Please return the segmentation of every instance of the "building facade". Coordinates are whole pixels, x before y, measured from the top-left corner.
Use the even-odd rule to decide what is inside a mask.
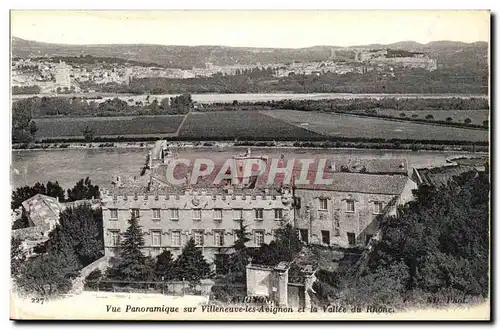
[[[377,218],[396,211],[397,205],[405,202],[410,198],[412,189],[416,188],[415,184],[408,176],[406,160],[383,160],[375,159],[350,161],[340,164],[328,164],[324,173],[332,182],[326,185],[296,184],[296,178],[302,177],[299,169],[293,168],[292,173],[293,178],[291,185],[281,184],[264,185],[256,178],[251,185],[243,186],[230,181],[216,186],[203,182],[181,186],[170,186],[164,179],[165,170],[171,163],[173,157],[165,141],[158,141],[148,156],[143,176],[131,179],[117,179],[111,188],[101,191],[106,255],[113,255],[117,251],[122,235],[128,227],[128,221],[132,216],[137,217],[145,235],[145,254],[155,256],[168,248],[174,256],[179,254],[191,237],[202,250],[208,262],[216,263],[218,258],[230,252],[236,239],[235,230],[239,229],[242,221],[251,236],[247,246],[257,247],[264,243],[268,244],[274,239],[274,231],[288,222],[299,229],[301,238],[305,243],[344,247],[363,245],[378,231]],[[245,154],[234,157],[238,161],[246,158],[267,158],[251,156],[249,151]],[[314,176],[314,168],[305,176]],[[179,176],[190,174],[187,170]]]
[[[127,221],[133,216],[138,216],[140,224],[145,235],[145,254],[154,256],[166,249],[170,250],[174,256],[179,254],[190,238],[194,239],[197,246],[201,247],[208,262],[214,262],[217,254],[224,254],[234,243],[236,239],[235,230],[239,229],[241,220],[247,227],[247,231],[251,234],[251,241],[246,245],[257,247],[264,243],[269,244],[273,238],[273,231],[293,218],[291,191],[287,190],[281,193],[255,190],[191,189],[177,194],[166,194],[118,195],[106,191],[102,191],[102,200],[106,255],[114,254],[119,243],[121,234],[127,229],[128,225]]]

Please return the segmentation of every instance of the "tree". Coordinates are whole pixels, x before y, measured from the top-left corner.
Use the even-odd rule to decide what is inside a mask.
[[[99,186],[95,185],[92,185],[91,181],[88,176],[87,178],[81,180],[77,182],[73,188],[67,190],[67,197],[68,195],[67,201],[71,202],[72,201],[80,200],[85,199],[96,199],[100,197]]]
[[[57,236],[62,232],[69,237],[74,251],[78,258],[80,263],[85,266],[96,260],[102,256],[103,245],[102,222],[101,210],[94,211],[89,205],[78,205],[80,206],[67,208],[60,213],[59,223],[51,236],[57,240]]]
[[[95,269],[85,278],[84,287],[85,290],[98,290],[99,286],[98,281],[102,280],[103,274],[100,269]]]
[[[295,258],[302,249],[302,243],[299,236],[298,230],[290,224],[288,223],[276,230],[275,239],[268,245],[264,244],[259,248],[258,253],[254,254],[253,257],[254,262],[258,264],[270,265],[274,265],[282,261],[293,261]]]
[[[483,126],[488,127],[489,125],[489,120],[484,120],[483,122]]]
[[[430,120],[434,120],[434,116],[430,114],[428,115],[427,116],[426,114],[425,119]]]
[[[406,117],[406,114],[403,112],[402,111],[399,115],[401,116],[399,117]]]
[[[451,117],[447,117],[446,120],[446,122],[452,122],[453,120],[453,118]]]
[[[412,116],[410,117],[414,118],[418,118],[418,114],[412,114]]]
[[[397,216],[384,218],[380,224],[382,236],[369,256],[367,275],[375,272],[379,267],[388,268],[400,261],[404,262],[408,270],[408,277],[404,285],[407,290],[421,290],[425,292],[436,293],[442,290],[452,289],[467,294],[484,296],[488,294],[489,218],[489,197],[490,189],[488,173],[469,172],[456,177],[444,186],[432,188],[422,186],[415,193],[415,200],[400,208]]]
[[[11,273],[11,277],[15,278],[19,274],[22,272],[22,268],[25,264],[26,256],[22,247],[22,240],[17,238],[17,239],[12,237],[11,240]]]
[[[58,181],[53,182],[49,181],[46,186],[46,195],[49,196],[53,197],[59,200],[59,202],[64,202],[65,200],[65,192],[63,188],[59,185]]]
[[[197,282],[201,279],[205,278],[209,275],[210,271],[209,265],[204,258],[201,249],[196,247],[195,242],[193,238],[191,238],[183,249],[181,255],[180,254],[176,261],[176,266],[178,269],[177,278],[192,282]]]
[[[248,263],[249,255],[247,248],[245,244],[250,241],[250,234],[247,230],[248,226],[243,224],[243,220],[239,220],[239,229],[235,230],[235,233],[237,238],[232,247],[236,250],[229,257],[228,263],[229,273],[229,282],[235,282],[244,283],[246,280],[246,267]]]
[[[38,130],[36,124],[34,120],[33,120],[31,121],[30,122],[29,127],[29,131],[32,136],[35,136],[35,134],[37,131]]]
[[[278,250],[279,254],[283,261],[292,261],[301,250],[302,248],[302,243],[300,239],[298,230],[289,223],[276,230],[275,247]]]
[[[46,254],[38,254],[28,258],[23,267],[21,272],[16,279],[16,284],[19,290],[25,294],[41,296],[49,296],[67,293],[71,288],[71,282],[78,274],[78,270],[81,269],[81,265],[78,261],[77,257],[74,252],[70,238],[62,231],[57,234],[57,239],[51,239]]]
[[[128,221],[129,226],[123,235],[123,239],[118,250],[118,254],[112,265],[107,272],[107,276],[113,279],[131,281],[144,281],[149,275],[151,270],[148,267],[147,259],[143,253],[142,248],[144,245],[144,239],[141,227],[138,223],[138,217],[132,216]]]
[[[91,127],[87,125],[82,131],[82,133],[84,137],[85,141],[89,142],[93,140],[94,136],[94,132],[92,128]]]
[[[469,124],[473,121],[469,118],[466,118],[464,121],[465,124]]]
[[[171,251],[165,250],[157,256],[156,264],[155,265],[156,275],[158,279],[162,279],[166,281],[172,280],[176,274],[176,266],[173,259]]]

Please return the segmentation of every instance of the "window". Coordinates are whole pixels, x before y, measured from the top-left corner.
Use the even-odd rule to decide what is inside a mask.
[[[170,212],[170,218],[171,220],[175,220],[175,221],[179,220],[179,210],[177,209],[171,209]]]
[[[214,230],[214,242],[215,246],[224,246],[224,231],[220,230]]]
[[[132,208],[131,211],[131,217],[136,218],[140,217],[139,216],[139,209],[135,208]]]
[[[264,242],[264,231],[262,230],[258,230],[254,231],[254,243],[259,246],[261,246]]]
[[[180,246],[181,244],[181,232],[179,231],[172,231],[171,235],[172,239],[172,246]]]
[[[308,230],[306,229],[299,229],[300,237],[301,240],[307,244],[308,242]]]
[[[234,209],[233,212],[233,219],[236,220],[242,220],[243,218],[243,214],[242,209]]]
[[[351,213],[355,212],[355,207],[354,200],[346,200],[346,212],[350,212]]]
[[[374,207],[373,214],[382,214],[383,212],[383,203],[381,202],[374,202],[373,205]]]
[[[201,220],[201,209],[193,209],[193,220],[197,220],[197,221]]]
[[[283,216],[283,209],[274,209],[274,216],[275,220],[282,220]]]
[[[110,219],[112,219],[117,220],[118,216],[118,210],[116,209],[112,209],[108,210],[110,211]]]
[[[213,216],[215,221],[222,221],[222,209],[214,209],[214,216]]]
[[[195,230],[194,233],[194,238],[196,246],[203,246],[204,244],[204,231],[202,230]]]
[[[321,231],[322,239],[322,243],[328,245],[330,245],[330,232],[328,231]]]
[[[328,199],[326,198],[319,198],[319,210],[325,211],[328,210]]]
[[[263,220],[263,209],[262,209],[258,208],[260,209],[255,209],[255,220]]]
[[[152,230],[151,232],[152,242],[152,246],[161,246],[161,230]]]
[[[354,233],[348,232],[347,234],[348,240],[348,244],[351,246],[356,244],[356,238]]]
[[[109,230],[111,246],[119,246],[120,242],[120,234],[119,230]]]
[[[153,209],[153,219],[158,220],[160,220],[160,209]]]

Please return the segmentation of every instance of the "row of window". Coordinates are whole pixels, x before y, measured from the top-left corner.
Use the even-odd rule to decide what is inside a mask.
[[[373,204],[373,214],[382,214],[383,212],[383,203],[378,201],[374,201]],[[318,198],[319,204],[319,205],[318,209],[322,211],[327,211],[328,209],[328,198]],[[346,200],[346,212],[354,213],[355,211],[355,201],[353,200]]]
[[[170,220],[176,221],[179,220],[179,209],[173,208],[169,209],[170,215]],[[254,210],[254,220],[263,220],[264,216],[264,209],[258,208]],[[216,221],[222,221],[223,209],[213,209],[213,219]],[[233,220],[243,220],[243,209],[233,209]],[[275,220],[283,220],[283,209],[277,208],[273,209],[274,215]],[[153,214],[152,220],[161,220],[161,209],[157,208],[152,208]],[[201,220],[201,209],[192,209],[192,220]],[[110,219],[118,220],[118,209],[110,208]],[[140,210],[136,208],[130,209],[132,217],[140,217]]]
[[[225,242],[225,230],[213,230],[213,245],[218,246],[224,246]],[[152,246],[162,246],[162,234],[161,230],[151,230],[150,233]],[[204,230],[193,230],[193,236],[196,246],[204,246],[205,242],[204,235],[205,235]],[[172,231],[170,236],[171,242],[171,246],[181,246],[181,231],[179,230]],[[265,230],[253,230],[253,240],[256,245],[260,245],[264,243],[264,238]],[[118,246],[120,243],[120,230],[109,230],[111,246]],[[236,233],[233,232],[234,241],[237,239]]]
[[[321,230],[321,240],[323,244],[329,245],[331,244],[330,235],[330,231]],[[308,229],[299,229],[300,237],[301,240],[307,244],[308,242],[309,244],[309,234]],[[356,245],[356,237],[355,233],[349,232],[346,233],[347,236],[349,246],[353,246]],[[372,235],[365,235],[365,244],[369,244],[368,243],[372,237]],[[340,236],[340,232],[336,230],[335,232],[335,236]]]

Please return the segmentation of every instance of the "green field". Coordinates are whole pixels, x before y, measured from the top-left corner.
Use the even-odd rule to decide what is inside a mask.
[[[74,117],[52,118],[40,118],[34,120],[38,129],[36,133],[36,139],[53,138],[76,137],[83,137],[82,131],[88,126],[93,130],[95,136],[142,136],[153,135],[172,134],[176,132],[184,117],[183,115],[172,115],[168,116],[140,116],[136,117],[132,116],[116,117]]]
[[[277,139],[289,139],[306,140],[312,138],[321,139],[322,135],[288,123],[282,120],[273,118],[260,113],[256,111],[216,111],[201,113],[191,112],[180,130],[179,135],[181,137],[196,139],[215,139],[228,138],[233,139],[237,138],[242,139],[262,140]]]
[[[38,130],[36,134],[37,140],[56,138],[82,138],[86,126],[92,128],[95,137],[116,137],[121,136],[129,138],[152,137],[176,137],[193,140],[284,140],[317,141],[334,137],[352,139],[381,139],[469,141],[488,141],[488,130],[470,129],[404,121],[398,121],[369,117],[363,117],[344,114],[291,110],[266,110],[264,111],[234,111],[190,112],[181,126],[184,115],[109,117],[82,117],[40,118],[35,120]]]
[[[464,123],[464,120],[468,118],[471,120],[471,124],[482,125],[484,121],[489,119],[489,110],[415,110],[407,111],[403,110],[385,109],[377,109],[377,114],[382,115],[391,116],[397,118],[401,118],[400,114],[404,113],[406,118],[412,118],[425,119],[427,115],[432,115],[435,121],[445,121],[448,117],[452,118],[454,123]],[[364,111],[354,111],[359,112],[364,113]]]
[[[272,118],[282,120],[297,126],[317,133],[331,136],[351,138],[373,138],[396,139],[431,140],[474,141],[488,141],[488,131],[476,129],[467,129],[407,122],[393,121],[376,118],[362,117],[341,114],[306,111],[290,110],[268,110],[260,112]]]

